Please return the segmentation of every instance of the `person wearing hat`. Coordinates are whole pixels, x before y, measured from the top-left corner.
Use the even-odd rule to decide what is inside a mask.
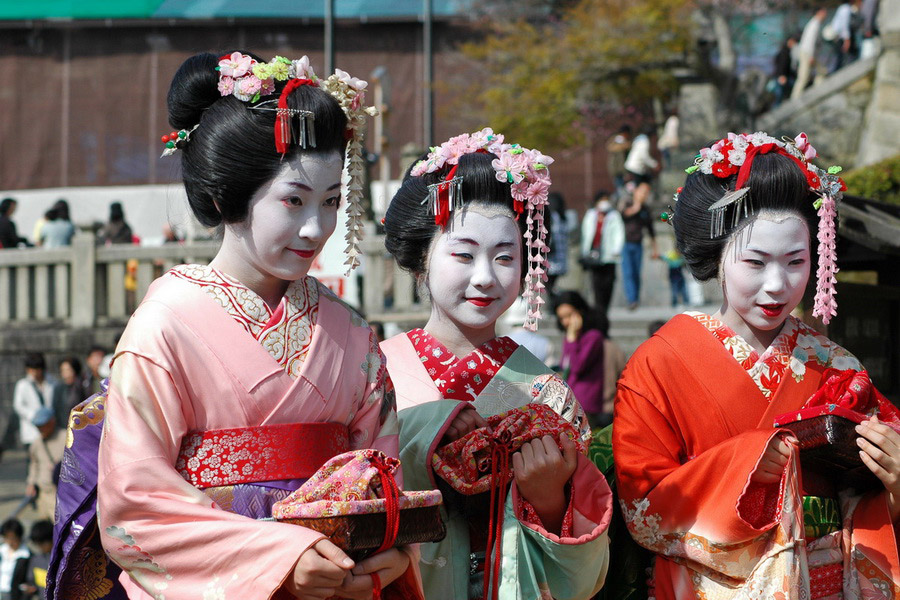
[[[42,407],[37,412],[31,422],[40,433],[40,437],[30,445],[29,451],[30,459],[26,492],[29,497],[37,497],[37,510],[41,518],[54,519],[57,487],[55,473],[56,467],[62,459],[66,438],[65,431],[57,428],[57,422],[53,409],[49,407]]]

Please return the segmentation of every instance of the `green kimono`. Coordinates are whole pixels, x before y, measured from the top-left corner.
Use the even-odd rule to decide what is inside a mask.
[[[549,369],[522,346],[500,361],[495,356],[477,351],[461,359],[451,356],[437,367],[431,356],[422,357],[405,333],[383,342],[382,348],[387,358],[388,371],[396,396],[401,424],[400,448],[405,490],[424,490],[438,487],[430,462],[440,440],[458,412],[470,403],[457,399],[445,400],[438,386],[446,388],[448,372],[465,365],[469,377],[489,379],[471,403],[485,417],[530,403],[545,403],[572,423],[588,442],[591,433],[583,412],[568,387]],[[587,457],[579,455],[575,473],[572,477],[570,506],[572,519],[567,536],[558,536],[545,530],[539,522],[531,522],[524,514],[516,485],[512,484],[505,503],[499,593],[500,599],[588,599],[597,592],[605,580],[609,558],[607,529],[612,515],[612,495],[603,476]],[[420,545],[420,565],[426,598],[481,598],[480,586],[470,586],[470,556],[469,523],[459,507],[451,501],[444,504],[447,537],[440,542]]]

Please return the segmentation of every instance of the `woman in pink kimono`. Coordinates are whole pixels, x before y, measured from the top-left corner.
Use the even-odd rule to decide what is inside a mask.
[[[532,403],[547,405],[573,426],[581,441],[590,441],[590,430],[583,411],[566,384],[531,353],[508,338],[496,336],[495,321],[515,302],[524,281],[529,327],[537,325],[546,251],[542,212],[550,182],[547,167],[552,160],[538,152],[503,143],[503,137],[488,129],[469,135],[457,136],[435,150],[413,168],[393,199],[385,217],[386,245],[401,266],[415,275],[420,291],[431,300],[431,315],[425,326],[382,342],[401,420],[400,446],[405,479],[408,489],[432,489],[437,483],[432,461],[439,448],[486,424],[486,418]],[[608,560],[606,531],[611,512],[611,495],[604,478],[569,439],[546,436],[530,441],[512,456],[514,482],[506,502],[495,584],[481,574],[491,569],[487,511],[471,510],[474,502],[445,493],[447,536],[442,542],[421,545],[420,566],[427,598],[590,598],[604,582]]]
[[[341,180],[346,154],[355,183],[360,175],[360,125],[364,122],[363,83],[340,71],[327,79],[317,79],[305,58],[292,62],[279,57],[267,64],[237,52],[221,57],[204,53],[188,59],[175,75],[168,97],[170,123],[179,130],[164,138],[168,154],[181,149],[184,179],[191,208],[202,224],[223,230],[221,249],[209,265],[181,265],[156,281],[131,319],[117,349],[112,367],[98,467],[98,524],[104,550],[123,571],[120,581],[130,598],[180,599],[371,598],[373,573],[379,576],[386,598],[420,598],[415,570],[406,551],[391,549],[356,564],[320,533],[298,526],[267,520],[273,503],[287,496],[332,456],[351,449],[376,448],[397,456],[397,426],[395,408],[384,398],[385,364],[369,326],[306,272],[336,226],[341,200]],[[83,579],[94,587],[82,597],[98,598],[113,582],[98,581],[96,556],[81,560]],[[95,406],[73,421],[75,430],[104,415]],[[348,197],[351,231],[355,231],[359,197],[354,190]]]

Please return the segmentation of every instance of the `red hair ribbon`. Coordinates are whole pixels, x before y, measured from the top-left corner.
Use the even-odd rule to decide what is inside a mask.
[[[275,127],[275,138],[276,150],[283,155],[287,153],[290,146],[291,118],[287,101],[289,94],[301,85],[310,85],[318,87],[318,83],[312,80],[303,78],[298,78],[289,80],[282,90],[278,100]]]
[[[436,205],[434,208],[435,220],[435,224],[444,229],[449,221],[450,215],[450,186],[449,182],[455,177],[458,169],[458,164],[453,166],[445,178],[443,183],[440,183],[437,189],[437,194]]]
[[[789,153],[783,148],[774,143],[769,143],[758,146],[752,145],[747,149],[744,161],[740,168],[735,186],[735,190],[739,190],[745,185],[748,180],[750,175],[752,162],[756,155],[761,154],[766,154],[774,151],[787,157],[794,161],[806,176],[808,170],[806,165],[794,156]]]

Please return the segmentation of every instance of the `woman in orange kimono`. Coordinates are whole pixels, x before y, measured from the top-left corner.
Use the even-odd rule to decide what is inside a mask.
[[[335,454],[370,447],[397,456],[397,420],[393,404],[384,397],[385,365],[371,328],[307,272],[340,218],[342,169],[349,162],[348,231],[359,227],[360,127],[365,124],[364,83],[340,71],[324,80],[315,76],[306,57],[292,62],[278,56],[268,64],[235,51],[222,57],[203,53],[188,59],[175,75],[168,97],[170,123],[181,130],[163,137],[167,155],[180,150],[188,201],[201,224],[222,229],[222,245],[210,265],[179,265],[155,282],[131,319],[115,352],[107,397],[99,396],[73,414],[70,436],[79,436],[104,421],[97,463],[70,454],[60,479],[82,482],[97,474],[97,527],[88,535],[77,519],[84,513],[66,510],[60,537],[75,545],[56,585],[56,597],[69,600],[117,597],[167,599],[371,598],[379,578],[385,598],[422,598],[411,550],[392,548],[356,563],[319,531],[271,520],[273,503],[288,496]],[[105,555],[122,570],[116,582]],[[351,234],[349,262],[356,260],[356,242]],[[88,545],[98,534],[105,554]]]
[[[757,598],[785,600],[895,598],[900,592],[900,573],[895,524],[900,511],[900,435],[880,421],[894,413],[884,401],[856,428],[862,460],[882,482],[876,491],[860,492],[836,486],[833,479],[801,470],[796,438],[788,431],[772,427],[776,415],[798,410],[823,383],[826,369],[861,370],[853,355],[789,314],[801,301],[814,259],[812,242],[818,241],[818,287],[814,312],[827,322],[834,313],[834,204],[844,186],[832,171],[823,172],[809,162],[816,154],[803,133],[788,143],[758,133],[729,136],[701,152],[676,200],[672,219],[678,247],[698,280],[719,279],[724,291],[723,305],[714,316],[693,312],[676,316],[635,352],[619,381],[613,429],[613,450],[622,509],[630,532],[637,542],[654,553],[650,595],[658,600]]]

